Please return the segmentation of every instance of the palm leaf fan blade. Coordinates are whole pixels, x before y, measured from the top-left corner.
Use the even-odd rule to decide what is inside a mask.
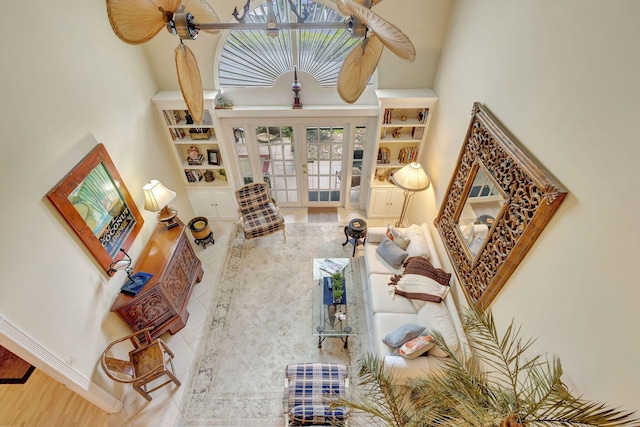
[[[194,16],[195,20],[199,23],[219,23],[220,19],[219,18],[211,6],[204,0],[184,0],[183,4],[185,7],[185,11],[190,13]],[[217,34],[221,32],[221,30],[211,29],[201,30],[210,34]]]
[[[374,33],[381,39],[382,43],[395,54],[402,59],[409,62],[414,62],[416,54],[414,46],[407,36],[396,26],[383,19],[367,8],[361,5],[356,0],[339,0],[357,19],[361,21]]]
[[[141,44],[153,38],[159,31],[165,27],[166,21],[164,12],[174,12],[180,4],[180,0],[107,0],[106,2],[109,21],[114,32],[121,40],[129,44]]]
[[[203,110],[203,93],[201,77],[195,56],[191,50],[182,43],[175,49],[175,59],[178,78],[182,93],[188,109],[194,120],[198,124],[202,124]]]
[[[338,75],[337,84],[337,89],[342,100],[348,103],[353,103],[359,98],[376,68],[382,53],[384,46],[377,36],[373,35],[354,48],[350,54],[346,57]]]

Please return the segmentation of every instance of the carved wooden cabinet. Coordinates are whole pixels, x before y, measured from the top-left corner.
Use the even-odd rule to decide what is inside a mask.
[[[185,326],[189,316],[187,305],[194,285],[202,279],[203,271],[201,264],[187,238],[185,225],[179,221],[179,226],[169,229],[163,224],[158,224],[137,262],[133,272],[145,272],[154,275],[136,296],[119,294],[111,308],[111,312],[116,312],[134,332],[152,325],[156,327],[150,332],[153,339],[168,331],[173,334]]]

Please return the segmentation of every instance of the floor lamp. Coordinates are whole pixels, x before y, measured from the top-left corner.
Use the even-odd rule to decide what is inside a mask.
[[[430,181],[420,164],[416,162],[413,162],[403,167],[392,175],[391,180],[396,186],[404,190],[404,200],[399,220],[395,224],[396,227],[402,227],[405,219],[407,209],[410,199],[416,192],[425,190],[430,186]]]

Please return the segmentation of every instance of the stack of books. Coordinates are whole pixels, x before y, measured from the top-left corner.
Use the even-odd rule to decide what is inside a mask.
[[[195,158],[188,157],[187,160],[189,165],[202,165],[204,161],[204,155],[200,153],[198,157],[194,159]]]
[[[383,163],[381,164],[390,163],[390,149],[387,147],[380,147],[378,151],[377,162],[378,163]]]
[[[399,152],[398,159],[400,163],[410,163],[416,160],[417,158],[417,152],[418,150],[414,147],[402,147]]]
[[[201,181],[203,177],[199,170],[185,170],[185,175],[189,183],[190,182],[197,182]]]

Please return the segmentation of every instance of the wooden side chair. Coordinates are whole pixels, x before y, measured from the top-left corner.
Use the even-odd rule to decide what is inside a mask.
[[[284,217],[280,214],[277,204],[270,194],[269,185],[264,182],[258,182],[245,185],[235,192],[237,202],[242,221],[244,235],[247,240],[266,236],[281,230],[286,241]]]
[[[285,426],[325,425],[338,426],[347,426],[349,413],[347,408],[343,407],[329,408],[328,400],[345,394],[349,388],[348,369],[347,365],[332,363],[305,363],[288,365],[285,370],[285,385],[284,406]]]
[[[154,328],[151,326],[114,341],[108,345],[102,355],[101,362],[102,367],[108,377],[114,381],[132,385],[134,389],[149,401],[152,400],[150,393],[172,382],[178,386],[182,383],[176,378],[173,362],[174,354],[160,338],[152,341],[149,331]],[[134,348],[128,353],[130,360],[123,360],[110,356],[114,347],[128,339]],[[165,381],[150,388],[150,383],[159,379]],[[145,336],[144,342],[139,339],[140,334]]]

